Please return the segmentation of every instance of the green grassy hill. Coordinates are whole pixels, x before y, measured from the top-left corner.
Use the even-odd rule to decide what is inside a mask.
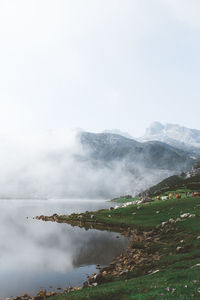
[[[53,300],[69,299],[74,300],[102,300],[107,299],[111,300],[148,299],[200,299],[200,197],[192,197],[186,198],[184,193],[181,199],[155,200],[149,203],[145,203],[138,205],[131,205],[127,207],[108,210],[102,210],[94,212],[88,212],[81,214],[74,214],[70,216],[58,216],[58,222],[66,222],[76,226],[83,226],[87,228],[93,227],[118,231],[130,236],[131,240],[129,248],[122,258],[117,258],[106,268],[100,271],[102,281],[96,287],[85,288],[81,290],[59,295],[49,298]],[[129,271],[118,273],[113,275],[117,268],[126,269]],[[191,217],[183,217],[183,215],[189,213]]]
[[[149,196],[151,197],[166,193],[170,191],[176,190],[179,189],[183,191],[200,191],[200,174],[195,174],[197,175],[187,178],[186,178],[184,174],[182,175],[175,175],[168,178],[164,180],[158,184],[139,194],[138,196]]]

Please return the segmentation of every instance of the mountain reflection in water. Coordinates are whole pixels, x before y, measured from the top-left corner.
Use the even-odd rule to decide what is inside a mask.
[[[77,227],[71,227],[70,225],[39,221],[33,219],[32,217],[41,214],[50,215],[54,213],[67,214],[74,212],[82,212],[86,210],[94,210],[102,208],[109,207],[110,203],[103,201],[80,200],[75,201],[63,200],[0,200],[0,298],[9,297],[28,293],[34,296],[42,287],[48,291],[51,290],[50,286],[53,286],[54,291],[58,287],[65,288],[69,285],[82,285],[82,282],[87,279],[87,275],[96,271],[96,264],[105,265],[122,252],[128,244],[128,240],[121,236],[120,239],[115,239],[118,234],[105,231],[93,230],[87,230]]]

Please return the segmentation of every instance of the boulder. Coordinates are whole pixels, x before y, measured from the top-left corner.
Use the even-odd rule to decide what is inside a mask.
[[[83,284],[83,288],[88,288],[89,286],[88,280],[87,282],[86,280]]]

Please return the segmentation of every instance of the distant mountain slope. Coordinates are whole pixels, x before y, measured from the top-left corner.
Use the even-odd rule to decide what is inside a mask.
[[[167,178],[162,181],[139,194],[139,196],[147,196],[152,197],[171,190],[184,189],[196,190],[199,191],[200,189],[200,168],[198,168],[198,169],[178,175],[171,176]]]
[[[108,162],[125,160],[130,163],[145,168],[165,170],[178,171],[186,170],[191,168],[195,160],[191,158],[188,152],[178,149],[174,147],[161,142],[155,141],[148,142],[142,143],[125,137],[117,134],[105,133],[101,133],[97,134],[86,132],[81,132],[80,135],[80,139],[83,149],[87,151],[88,157],[92,159],[97,161]]]
[[[107,133],[116,134],[123,136],[130,139],[134,139],[133,138],[128,132],[124,132],[118,129],[114,129],[110,130],[104,130],[103,133]]]
[[[200,130],[192,129],[188,128],[175,124],[168,124],[164,125],[158,122],[155,122],[150,125],[150,127],[146,129],[145,135],[138,140],[141,141],[159,141],[164,142],[173,146],[177,148],[187,150],[192,152],[197,155],[198,153],[200,156]]]

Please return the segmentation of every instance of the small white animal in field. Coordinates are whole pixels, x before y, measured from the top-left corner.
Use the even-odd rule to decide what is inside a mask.
[[[168,198],[168,196],[163,196],[162,195],[161,200],[167,200]]]

